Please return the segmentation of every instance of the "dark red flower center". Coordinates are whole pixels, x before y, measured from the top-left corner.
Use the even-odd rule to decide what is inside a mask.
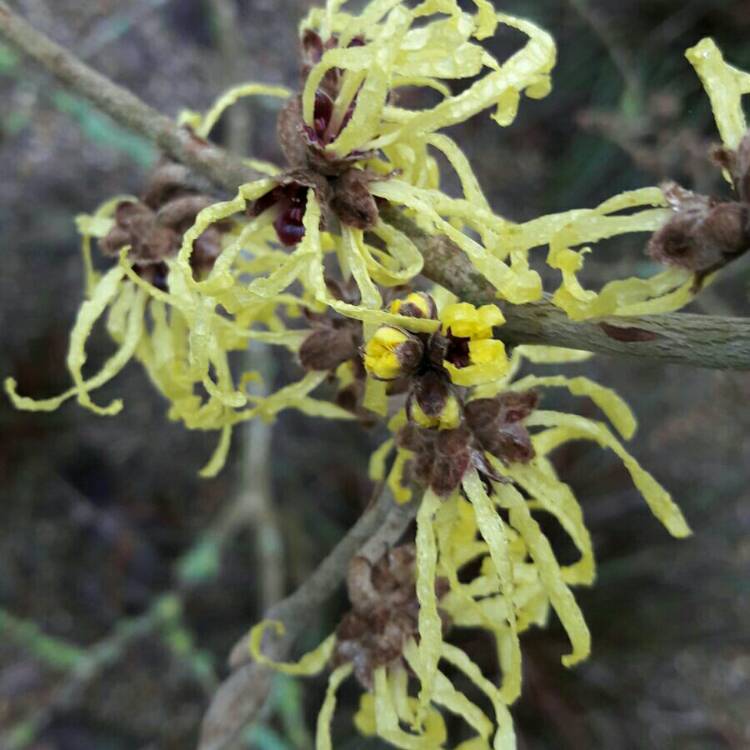
[[[470,363],[469,338],[465,338],[449,335],[448,340],[449,341],[445,359],[453,365],[459,368],[468,367]]]
[[[310,143],[320,147],[324,147],[333,142],[350,121],[353,114],[356,101],[356,96],[348,107],[340,123],[334,125],[333,121],[334,109],[334,101],[329,95],[319,88],[315,96],[313,127],[305,125],[305,132]]]
[[[277,207],[278,213],[273,223],[279,241],[286,246],[296,245],[303,237],[305,232],[303,222],[306,206],[308,188],[298,183],[289,183],[291,184],[278,186],[255,202],[253,213],[256,217],[273,206]]]

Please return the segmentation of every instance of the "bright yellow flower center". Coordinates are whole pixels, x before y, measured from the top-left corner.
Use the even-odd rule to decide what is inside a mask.
[[[469,342],[469,355],[470,365],[460,368],[447,361],[443,363],[450,376],[452,382],[457,385],[469,387],[498,380],[505,376],[508,370],[509,364],[503,342],[492,339],[482,339]]]
[[[366,370],[375,377],[384,380],[392,380],[402,375],[402,368],[397,353],[398,347],[405,343],[409,340],[409,335],[403,330],[390,326],[380,326],[365,347],[364,362]]]
[[[478,308],[469,303],[462,302],[448,305],[444,309],[440,317],[443,324],[443,333],[462,338],[468,338],[472,340],[492,338],[492,328],[504,323],[505,319],[500,309],[494,305],[485,305]]]
[[[390,308],[390,312],[394,314],[400,314],[404,305],[410,305],[416,308],[422,313],[423,317],[428,318],[432,317],[432,307],[428,295],[417,292],[409,294],[405,299],[397,299],[392,302]]]

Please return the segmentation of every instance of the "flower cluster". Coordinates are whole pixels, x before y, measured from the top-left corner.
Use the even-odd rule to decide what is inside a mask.
[[[79,220],[87,293],[71,335],[67,364],[74,386],[56,398],[37,400],[18,395],[16,381],[6,380],[6,389],[17,408],[50,412],[70,398],[101,415],[116,414],[123,404],[97,405],[90,396],[135,358],[169,403],[169,416],[191,429],[219,432],[218,447],[201,474],[216,475],[227,458],[233,426],[256,417],[270,420],[289,407],[311,416],[387,423],[390,436],[371,456],[370,475],[390,488],[397,502],[418,504],[416,538],[378,560],[355,559],[348,574],[351,610],[321,647],[295,664],[273,664],[292,675],[332,669],[316,737],[319,750],[333,747],[329,727],[338,686],[353,673],[364,691],[355,724],[364,735],[377,734],[397,747],[435,750],[451,742],[439,708],[461,715],[475,735],[460,750],[515,747],[509,707],[521,692],[521,632],[556,613],[572,642],[563,664],[572,665],[588,656],[591,636],[570,587],[594,582],[594,553],[579,502],[555,470],[550,454],[568,440],[590,440],[618,455],[655,516],[678,538],[690,530],[670,496],[622,445],[635,434],[636,419],[616,393],[584,377],[517,375],[522,362],[558,366],[589,355],[553,347],[518,346],[508,353],[502,340],[503,312],[496,303],[476,306],[440,287],[422,291],[423,248],[389,218],[401,211],[428,238],[448,239],[497,293],[498,303],[520,305],[542,298],[542,276],[532,265],[532,251],[547,248],[546,263],[560,283],[549,291],[553,302],[573,320],[609,315],[640,315],[675,310],[687,304],[713,273],[750,246],[750,141],[740,99],[750,91],[750,75],[728,65],[711,39],[687,52],[710,97],[723,144],[715,156],[738,195],[726,201],[700,196],[673,184],[624,192],[593,208],[568,210],[517,224],[493,212],[461,148],[441,131],[491,108],[499,126],[511,125],[523,97],[546,97],[557,52],[552,36],[532,23],[495,11],[490,0],[475,0],[469,13],[455,0],[371,0],[359,15],[345,11],[346,0],[327,0],[325,8],[313,9],[300,27],[301,83],[299,91],[252,83],[229,90],[207,113],[185,112],[181,123],[206,139],[225,111],[244,96],[269,96],[283,100],[277,131],[284,167],[246,159],[262,178],[241,186],[230,200],[217,201],[185,168],[162,163],[140,196],[117,196]],[[584,287],[580,276],[591,245],[628,233],[649,233],[649,254],[668,268],[650,277],[611,280],[598,292]],[[237,370],[229,355],[245,350],[252,340],[294,351],[305,375],[275,392],[259,393],[259,373]],[[495,686],[451,639],[462,626],[482,630],[496,655],[503,681]],[[548,387],[590,398],[612,424],[539,408]],[[95,375],[84,376],[87,340],[100,318],[118,349]],[[537,519],[545,514],[555,518],[581,555],[573,564],[561,566]],[[482,44],[501,24],[520,32],[524,45],[507,60],[498,61]],[[443,663],[467,677],[490,702],[493,718],[458,690],[441,668]],[[438,155],[459,178],[461,197],[443,193]],[[400,106],[400,90],[408,86],[431,105],[418,110]],[[251,635],[254,658],[267,662],[261,647],[270,625],[262,622]],[[93,240],[111,265],[103,274],[93,256]],[[331,380],[336,384],[334,400],[312,394]],[[454,94],[455,80],[472,81]]]

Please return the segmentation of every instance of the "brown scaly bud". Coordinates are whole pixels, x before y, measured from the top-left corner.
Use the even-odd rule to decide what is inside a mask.
[[[438,495],[442,497],[450,496],[459,486],[464,475],[471,465],[476,465],[473,454],[471,433],[467,427],[462,426],[452,430],[443,430],[423,429],[412,423],[401,429],[397,436],[397,443],[399,447],[408,449],[415,454],[412,463],[413,476],[422,486],[429,487]]]
[[[134,262],[134,269],[145,279],[159,288],[166,288],[167,267],[164,260],[175,256],[181,246],[183,234],[193,225],[199,212],[216,201],[211,196],[198,192],[199,184],[186,168],[166,161],[155,170],[140,201],[123,201],[116,206],[114,214],[114,226],[106,236],[99,241],[100,248],[105,255],[117,255],[124,246],[130,246],[128,257]],[[222,249],[222,235],[231,229],[232,221],[226,220],[212,225],[195,240],[190,264],[199,277],[211,270]]]
[[[154,210],[157,210],[176,197],[189,194],[198,195],[204,195],[210,191],[211,186],[209,182],[181,164],[170,161],[162,161],[154,170],[141,197],[142,202]]]
[[[303,135],[302,102],[298,95],[288,100],[279,113],[277,121],[277,139],[286,160],[290,167],[294,169],[303,169],[308,167],[307,156],[307,145]]]
[[[99,245],[104,255],[117,255],[123,247],[130,245],[129,256],[134,262],[144,264],[157,263],[176,254],[180,243],[180,235],[174,230],[159,223],[155,212],[143,203],[123,201],[116,206],[114,217],[115,225],[105,237],[100,240]]]
[[[192,226],[198,213],[207,207],[215,203],[214,199],[209,196],[194,194],[185,194],[173,198],[161,205],[157,210],[156,216],[159,224],[169,227],[182,234]],[[225,223],[224,228],[228,229],[230,227]]]
[[[729,172],[735,189],[740,200],[745,203],[750,203],[750,130],[743,138],[735,151],[724,147],[718,147],[712,151],[711,155],[716,164]]]
[[[357,357],[359,345],[355,329],[350,326],[332,327],[322,327],[309,334],[300,347],[299,352],[300,363],[306,370],[333,371],[340,365]]]
[[[401,660],[406,642],[418,639],[418,619],[419,607],[415,584],[415,546],[410,544],[392,549],[374,565],[362,557],[355,557],[350,564],[347,577],[347,586],[352,608],[343,618],[336,632],[337,640],[332,660],[332,667],[351,662],[356,677],[365,689],[371,690],[374,671],[379,667],[390,666]],[[435,582],[436,594],[440,599],[448,590],[447,580],[440,578]],[[441,612],[444,628],[449,626],[448,617]]]
[[[379,215],[377,204],[369,189],[369,183],[373,181],[374,177],[365,171],[351,168],[332,181],[333,197],[330,205],[332,210],[343,224],[364,230],[372,228],[377,222]]]
[[[507,392],[495,398],[476,399],[465,405],[464,414],[466,423],[482,449],[508,463],[528,463],[535,455],[530,435],[523,422],[538,405],[538,394],[532,390],[523,392]]]
[[[704,278],[746,252],[750,247],[750,206],[744,203],[724,202],[686,190],[673,182],[662,184],[662,190],[674,213],[667,223],[651,237],[648,246],[648,254],[657,261],[689,270],[696,274],[695,286],[699,289]]]
[[[405,298],[395,299],[390,306],[390,313],[413,317],[431,319],[437,319],[437,306],[432,296],[424,292],[415,292],[408,294]]]

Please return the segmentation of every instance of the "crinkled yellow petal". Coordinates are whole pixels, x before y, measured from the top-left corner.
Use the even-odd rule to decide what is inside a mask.
[[[454,79],[473,77],[480,74],[487,60],[487,54],[481,46],[467,41],[473,25],[467,15],[454,18],[434,21],[425,26],[411,29],[402,43],[400,52],[397,56],[394,71],[397,76],[426,76],[431,78]]]
[[[470,363],[467,367],[457,367],[448,361],[443,362],[452,382],[457,385],[468,387],[499,380],[508,372],[509,364],[503,342],[492,339],[487,339],[476,341],[470,341],[468,346]]]
[[[77,390],[79,403],[102,415],[114,415],[122,409],[122,400],[117,400],[105,408],[98,407],[90,401],[82,373],[82,369],[86,361],[85,344],[91,333],[96,322],[121,290],[123,273],[118,265],[105,274],[93,292],[92,297],[81,305],[71,336],[67,360],[67,364]],[[143,324],[143,312],[145,305],[145,295],[139,292],[138,301],[140,315],[132,318],[134,325],[133,334],[127,338],[129,352],[121,350],[122,356],[115,355],[118,361],[109,360],[105,367],[111,374],[106,376],[106,380],[117,373],[133,353]]]
[[[403,0],[372,0],[365,5],[360,15],[356,16],[348,16],[340,13],[341,21],[344,25],[339,37],[339,47],[347,47],[355,36],[371,36],[374,28],[381,22],[384,16],[394,8],[401,4]],[[331,28],[336,28],[336,22]]]
[[[725,146],[731,149],[736,149],[747,131],[747,123],[742,104],[742,96],[750,92],[750,74],[741,71],[726,63],[720,50],[711,38],[704,38],[701,42],[686,51],[686,56],[697,72],[710,99],[716,123]]]
[[[520,345],[515,347],[512,352],[535,364],[559,364],[581,362],[588,360],[594,355],[591,352],[552,346],[528,345]]]
[[[637,422],[629,406],[614,390],[601,385],[583,376],[569,378],[562,376],[548,376],[544,377],[529,375],[513,383],[509,389],[519,391],[540,387],[565,387],[572,395],[589,397],[604,413],[623,437],[628,440],[632,438],[637,427]]]
[[[462,650],[445,642],[442,647],[441,656],[448,662],[460,670],[490,699],[496,714],[496,721],[498,728],[493,744],[493,750],[515,750],[516,742],[512,719],[510,713],[497,688],[483,676],[481,671]]]
[[[356,415],[345,409],[326,400],[304,397],[294,403],[294,408],[308,416],[329,419],[337,419],[350,421],[356,419]]]
[[[402,668],[401,664],[395,664],[388,669],[389,682],[394,703],[399,720],[403,722],[408,726],[414,726],[416,723],[416,716],[413,709],[417,701],[410,697],[408,692],[409,676],[406,669]],[[407,646],[415,647],[412,639],[409,639]]]
[[[495,32],[498,22],[494,7],[490,0],[474,0],[474,4],[477,6],[476,27],[475,37],[480,40],[491,37]]]
[[[92,307],[85,303],[81,308],[71,336],[68,359],[75,386],[57,397],[39,400],[18,396],[17,383],[12,377],[5,380],[5,389],[15,407],[22,410],[47,412],[56,410],[68,399],[77,396],[80,404],[98,414],[108,416],[116,414],[122,409],[122,401],[117,399],[107,407],[99,407],[92,402],[88,394],[116,376],[133,357],[140,342],[143,330],[146,295],[140,292],[136,293],[132,288],[117,289],[120,278],[113,268],[102,280],[100,284],[107,280],[105,287],[97,286],[90,302],[97,301]],[[127,317],[123,319],[122,340],[117,350],[105,363],[99,372],[87,380],[83,379],[81,370],[86,358],[84,345],[93,326],[112,299],[112,295],[119,295],[113,305],[122,299],[125,304],[119,306]]]
[[[440,561],[440,570],[447,573],[450,566],[456,571],[476,557],[486,554],[487,548],[486,544],[478,539],[478,530],[475,515],[470,503],[457,493],[443,501],[435,520],[436,533],[439,541]]]
[[[392,269],[385,269],[383,265],[374,261],[373,257],[367,256],[368,268],[376,281],[384,285],[394,285],[405,284],[421,273],[423,265],[423,258],[420,251],[409,237],[394,227],[379,219],[371,231],[384,242],[389,254],[396,262],[396,267]]]
[[[487,718],[482,710],[468,699],[465,695],[457,690],[448,679],[438,670],[433,697],[434,703],[443,706],[457,716],[463,719],[483,738],[489,737],[493,727],[492,722]]]
[[[368,474],[369,478],[373,481],[383,481],[385,478],[387,460],[393,450],[394,444],[394,439],[390,438],[385,441],[372,453],[369,461]]]
[[[325,698],[317,718],[316,733],[316,750],[332,750],[331,729],[331,723],[336,705],[336,693],[340,685],[344,681],[351,675],[353,668],[351,664],[344,664],[335,669],[331,674],[329,678]]]
[[[479,206],[491,210],[469,161],[459,146],[446,135],[433,133],[427,139],[427,143],[436,148],[446,157],[459,178],[465,198]]]
[[[454,748],[456,750],[491,750],[490,746],[487,740],[481,737],[476,737],[462,742]]]
[[[528,509],[526,501],[511,484],[499,484],[496,488],[496,496],[500,505],[509,509],[511,525],[518,530],[525,541],[532,559],[538,567],[540,578],[552,604],[571,642],[572,650],[570,654],[563,656],[562,661],[565,666],[572,666],[588,657],[591,646],[590,634],[582,613],[572,593],[564,581],[562,573],[549,542]]]
[[[504,473],[513,480],[537,502],[542,509],[556,517],[571,538],[581,554],[580,560],[574,564],[563,567],[563,578],[568,583],[591,584],[595,576],[595,564],[592,541],[584,522],[582,510],[570,487],[557,479],[551,466],[547,466],[543,459],[537,459],[529,464],[511,463],[503,468]]]
[[[685,279],[686,273],[683,269],[668,269],[647,281],[651,283],[646,287],[640,287],[639,291],[644,288],[653,299],[647,299],[630,302],[623,301],[617,308],[617,314],[625,316],[637,316],[656,315],[676,311],[687,305],[695,297],[694,284],[692,277]],[[627,281],[617,282],[611,282],[602,289],[601,296],[619,290],[618,285],[628,283]],[[709,285],[715,279],[715,274],[710,274],[705,280],[703,286]],[[666,291],[659,296],[659,291],[652,291],[665,286],[672,287],[672,291]],[[636,285],[631,285],[631,289],[636,289]]]
[[[445,97],[451,96],[451,90],[448,86],[433,78],[420,75],[414,75],[412,76],[400,76],[392,83],[392,90],[405,87],[414,87],[429,88],[433,89]],[[387,120],[387,108],[386,106],[384,116]]]
[[[429,722],[425,722],[425,734],[418,736],[405,732],[400,726],[396,707],[392,697],[386,668],[380,667],[374,671],[374,710],[377,735],[403,750],[437,750],[442,747],[446,737],[445,727],[441,720],[432,722],[430,736],[427,736]],[[429,712],[428,715],[437,715],[436,712]]]
[[[263,175],[274,177],[278,175],[282,172],[282,169],[273,163],[258,159],[252,158],[244,158],[243,163]]]
[[[498,621],[486,617],[482,608],[473,597],[473,589],[460,581],[458,572],[462,565],[478,556],[486,554],[487,544],[475,540],[477,530],[473,512],[470,505],[455,495],[442,504],[434,521],[438,546],[439,558],[438,575],[447,578],[451,590],[441,598],[440,608],[451,616],[454,625],[459,626],[465,625],[481,627],[491,632],[498,632]],[[500,628],[505,627],[505,618],[501,618]],[[469,513],[461,513],[462,508],[466,508]],[[469,526],[471,530],[469,536],[465,536]]]
[[[404,669],[395,667],[388,670],[388,684],[391,694],[391,699],[397,718],[409,725],[413,724],[414,713],[417,703],[416,699],[409,697],[407,691],[408,675]],[[354,717],[354,723],[358,731],[365,736],[372,737],[376,735],[378,731],[376,723],[375,698],[372,693],[363,693],[360,697],[359,709]],[[442,717],[436,710],[430,710],[427,714],[420,738],[433,743],[432,747],[440,748],[446,739],[446,728]]]
[[[363,401],[364,408],[372,412],[381,416],[387,416],[388,409],[387,382],[368,377],[365,384],[365,391]]]
[[[241,251],[248,246],[259,232],[272,221],[271,212],[265,212],[259,216],[253,218],[243,227],[238,236],[227,245],[217,259],[207,277],[203,280],[193,283],[195,288],[208,295],[217,294],[225,291],[232,287],[237,281],[233,267]],[[268,181],[262,181],[256,184],[254,194],[260,197],[267,191]]]
[[[365,692],[360,695],[359,707],[353,718],[353,722],[359,733],[367,737],[375,736],[377,732],[375,710],[375,699],[373,693]]]
[[[388,15],[378,38],[376,48],[371,50],[368,46],[355,49],[363,59],[368,58],[368,74],[359,92],[356,106],[349,122],[332,144],[328,147],[333,153],[343,156],[368,143],[377,133],[380,127],[382,109],[389,94],[393,73],[393,65],[401,43],[411,21],[411,15],[404,7],[396,6]],[[322,60],[310,74],[312,80],[317,68],[329,66],[335,52],[352,52],[348,50],[334,50],[324,53]],[[308,111],[304,108],[305,122],[310,122]],[[309,80],[305,88],[305,97],[310,86]],[[307,104],[306,98],[302,104]]]
[[[387,484],[393,495],[395,501],[399,504],[404,504],[410,501],[412,497],[412,489],[404,483],[404,471],[406,463],[413,457],[412,452],[404,449],[398,449],[396,453],[395,459],[387,480]]]
[[[475,266],[495,287],[509,301],[519,304],[539,299],[541,295],[541,280],[536,272],[531,271],[524,276],[514,273],[503,261],[496,257],[469,236],[458,230],[440,216],[430,203],[422,199],[418,190],[398,180],[391,180],[387,182],[377,182],[370,185],[371,192],[375,195],[417,211],[422,219],[431,223],[435,230],[448,236],[463,250]]]
[[[397,326],[416,333],[431,333],[437,330],[441,324],[436,320],[399,315],[380,310],[370,310],[357,305],[342,302],[326,295],[326,302],[331,308],[347,317],[361,321],[374,329],[381,325],[390,325]]]
[[[432,700],[436,704],[444,707],[467,722],[480,736],[485,738],[489,736],[492,730],[492,724],[479,707],[474,704],[463,694],[459,692],[442,672],[436,671]],[[413,640],[409,640],[404,650],[404,657],[413,671],[418,674],[421,668],[419,649]]]
[[[511,254],[549,243],[548,264],[562,272],[562,283],[552,300],[575,320],[610,315],[629,315],[652,314],[678,309],[692,299],[690,274],[682,269],[671,269],[647,279],[633,278],[609,282],[597,293],[582,286],[577,275],[582,269],[586,250],[573,250],[577,247],[626,233],[653,232],[660,228],[671,214],[664,208],[649,208],[633,213],[635,208],[666,205],[661,189],[652,187],[620,193],[593,209],[575,210],[541,217],[523,224],[509,226],[499,237],[502,253]]]
[[[419,604],[418,626],[420,635],[418,676],[420,680],[419,705],[419,715],[423,716],[430,701],[438,668],[442,638],[442,624],[438,611],[435,584],[438,551],[433,520],[441,502],[439,497],[429,488],[423,496],[417,515],[416,546],[416,591]]]
[[[193,287],[200,283],[193,280],[193,272],[189,262],[193,251],[193,245],[196,239],[213,224],[231,217],[245,210],[247,201],[243,195],[243,191],[248,186],[242,186],[235,197],[229,201],[219,202],[208,207],[199,212],[192,227],[185,232],[177,258],[177,265],[184,277],[185,282]],[[259,188],[263,185],[266,193],[273,185],[272,180],[261,180],[252,184]],[[210,276],[215,279],[218,274],[215,265]]]
[[[222,429],[220,439],[214,453],[209,461],[198,474],[203,478],[213,478],[221,471],[225,464],[231,444],[232,427],[228,425]]]
[[[363,307],[379,310],[382,306],[382,297],[377,287],[370,276],[365,258],[363,234],[362,230],[350,228],[345,225],[342,228],[342,237],[349,267],[360,292]]]
[[[273,629],[278,637],[283,637],[286,631],[285,625],[281,621],[263,620],[252,628],[249,637],[249,648],[252,658],[259,663],[282,673],[294,676],[309,676],[317,674],[323,670],[330,659],[334,649],[336,641],[335,634],[331,635],[315,649],[305,655],[297,662],[291,663],[274,661],[263,654],[261,648],[264,636],[269,629]]]
[[[527,426],[560,427],[559,441],[584,439],[596,442],[603,447],[609,448],[622,460],[634,483],[656,517],[674,537],[682,538],[692,534],[682,513],[669,494],[648,472],[643,469],[635,458],[629,454],[618,440],[604,424],[576,415],[540,410],[532,413],[527,420]]]
[[[504,14],[498,14],[497,18],[500,22],[518,29],[529,36],[527,44],[510,58],[498,69],[482,77],[468,89],[460,94],[445,100],[431,109],[417,114],[406,124],[395,131],[372,142],[369,147],[378,148],[403,138],[420,138],[428,134],[466,120],[483,110],[497,103],[508,90],[522,90],[546,77],[555,64],[556,50],[552,37],[532,23]]]
[[[514,587],[513,568],[509,554],[504,523],[486,492],[482,482],[475,469],[465,475],[463,479],[463,487],[474,509],[478,528],[488,547],[500,584],[500,592],[506,603],[507,609],[507,621],[510,632],[508,644],[510,648],[509,670],[503,676],[503,683],[501,693],[504,703],[512,703],[521,693],[521,651],[517,633],[515,609],[513,603]]]
[[[598,293],[583,288],[576,275],[582,268],[585,251],[573,251],[570,246],[583,242],[593,241],[630,232],[653,232],[660,228],[670,214],[660,209],[643,211],[627,216],[611,216],[604,213],[610,209],[604,204],[597,209],[575,220],[551,238],[548,264],[562,271],[563,283],[553,297],[553,302],[565,310],[569,316],[576,320],[609,315],[626,315],[653,314],[679,309],[693,298],[692,283],[689,272],[683,269],[669,269],[648,279],[632,278],[608,282]],[[649,188],[633,192],[641,195],[644,202],[653,202]]]
[[[231,88],[221,95],[208,111],[197,129],[198,135],[204,138],[208,136],[224,112],[242,98],[254,96],[268,96],[286,99],[291,95],[291,91],[285,87],[256,83],[245,83]]]
[[[256,416],[270,422],[282,410],[292,408],[296,409],[309,416],[349,420],[354,419],[354,415],[342,408],[330,402],[312,398],[308,395],[322,383],[326,380],[328,374],[324,372],[310,372],[299,381],[284,387],[266,397],[259,398],[250,396],[249,399],[258,401],[258,405],[246,413],[240,412],[233,419],[233,423]]]
[[[323,254],[319,227],[320,219],[320,206],[312,190],[308,194],[307,208],[304,217],[305,235],[301,244],[311,255],[303,260],[306,265],[305,273],[309,287],[317,300],[345,316],[361,321],[374,330],[378,325],[387,324],[394,325],[416,332],[433,332],[439,325],[439,321],[422,319],[389,313],[379,309],[369,309],[363,306],[343,302],[332,297],[326,287],[323,270]],[[353,256],[356,267],[363,284],[367,287],[369,278],[364,260],[359,253],[356,235],[348,237],[356,246],[350,249],[348,256]],[[373,307],[379,308],[381,303],[376,303],[380,293],[375,289],[370,296]]]

